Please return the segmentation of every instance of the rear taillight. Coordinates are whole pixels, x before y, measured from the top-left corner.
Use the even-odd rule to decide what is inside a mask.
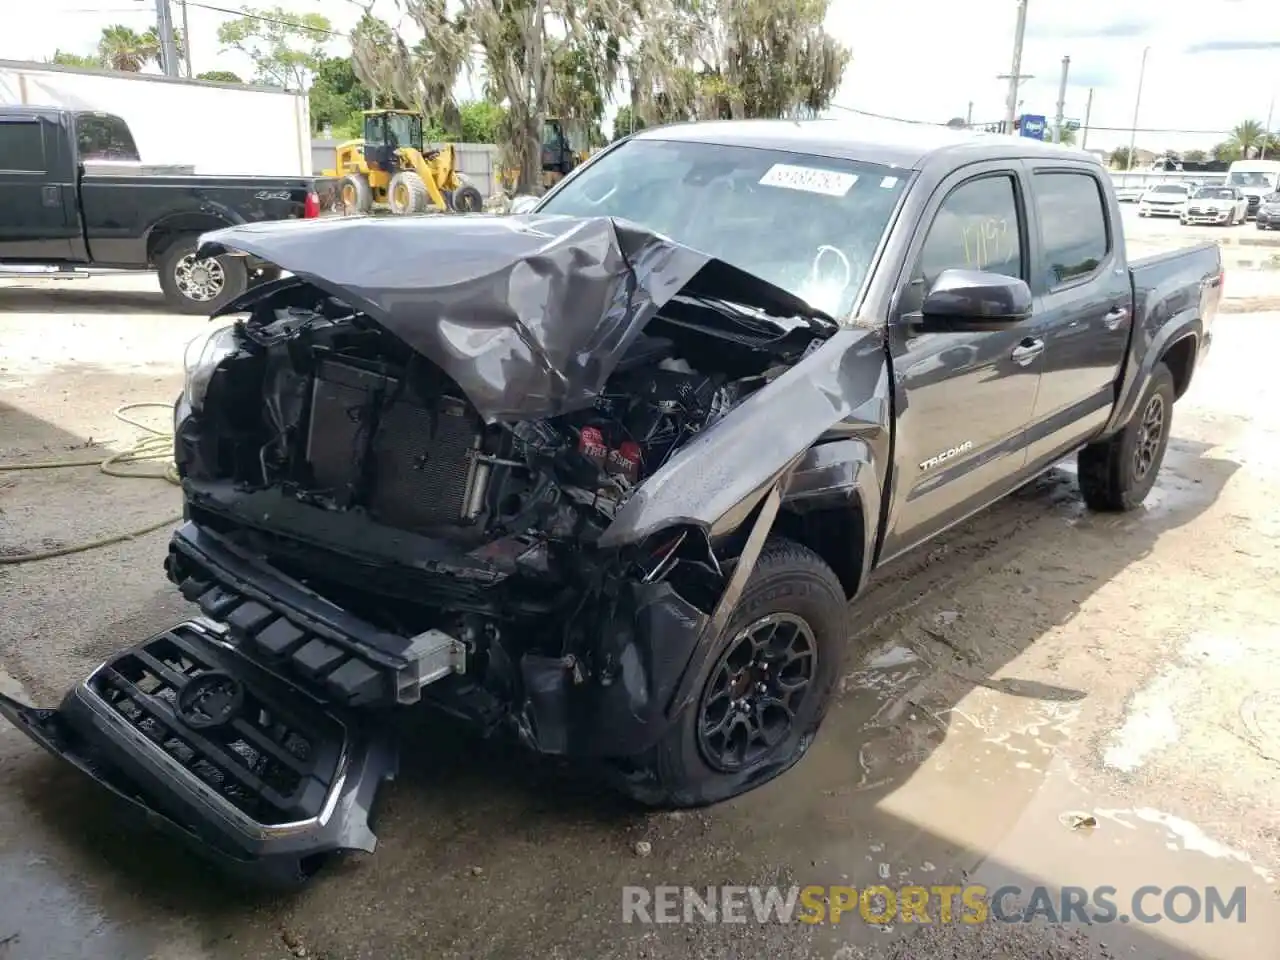
[[[313,191],[307,194],[304,203],[304,208],[303,217],[309,219],[318,218],[320,214],[320,203],[318,194]]]

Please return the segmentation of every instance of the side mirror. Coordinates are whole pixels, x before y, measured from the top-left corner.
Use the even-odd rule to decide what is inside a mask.
[[[943,270],[923,300],[921,312],[925,319],[971,324],[1016,322],[1031,317],[1033,304],[1031,292],[1026,282],[1021,279],[987,272],[957,269]]]

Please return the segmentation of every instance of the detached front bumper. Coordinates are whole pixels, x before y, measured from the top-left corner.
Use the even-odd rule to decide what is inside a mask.
[[[67,694],[58,709],[37,709],[0,694],[0,713],[42,747],[71,764],[112,794],[128,815],[173,837],[236,876],[270,886],[292,886],[305,880],[328,854],[343,850],[373,851],[377,841],[367,822],[378,787],[396,772],[396,754],[389,742],[364,730],[354,717],[334,712],[298,688],[242,658],[223,639],[220,625],[193,619],[113,656]]]

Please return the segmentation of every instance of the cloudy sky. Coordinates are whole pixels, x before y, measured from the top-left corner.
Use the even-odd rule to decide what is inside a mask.
[[[1071,58],[1065,114],[1083,121],[1089,89],[1094,90],[1089,147],[1111,147],[1128,142],[1143,50],[1149,48],[1139,122],[1138,145],[1150,149],[1206,147],[1223,138],[1223,132],[1245,119],[1264,120],[1280,85],[1280,27],[1274,0],[1206,0],[1180,5],[1158,0],[1030,0],[1022,73],[1035,75],[1020,90],[1025,113],[1054,114],[1063,55]],[[835,102],[842,106],[911,119],[944,121],[965,114],[971,102],[975,122],[1001,120],[1006,84],[996,75],[1009,72],[1016,11],[1015,0],[834,0],[827,27],[853,49],[853,60]],[[154,22],[154,0],[40,0],[7,19],[0,40],[0,59],[40,60],[59,48],[79,52],[91,51],[103,26],[119,22],[143,31]],[[215,28],[230,15],[208,7],[239,8],[239,0],[191,0],[188,12],[195,72],[227,68],[248,77],[252,70],[240,54],[219,50]],[[340,31],[353,25],[358,11],[348,0],[256,0],[261,7],[276,1],[288,10],[325,13]],[[395,10],[390,0],[380,0],[384,17]],[[1280,127],[1279,107],[1272,124]]]

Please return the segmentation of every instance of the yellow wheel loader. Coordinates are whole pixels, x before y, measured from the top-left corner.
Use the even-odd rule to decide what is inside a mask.
[[[386,207],[397,216],[428,211],[470,213],[483,211],[484,197],[458,170],[453,145],[449,144],[438,150],[424,150],[422,118],[411,111],[385,109],[364,111],[364,138],[341,143],[336,150],[336,168],[322,175],[341,178],[339,198],[346,213],[370,213],[376,205]]]

